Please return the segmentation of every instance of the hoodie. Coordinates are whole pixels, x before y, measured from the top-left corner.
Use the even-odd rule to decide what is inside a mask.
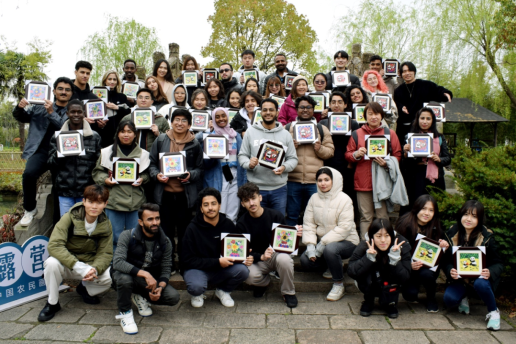
[[[158,114],[161,114],[163,117],[168,119],[169,112],[171,107],[176,106],[183,106],[187,108],[188,109],[190,109],[189,101],[188,88],[186,87],[182,84],[176,84],[173,89],[172,94],[173,95],[171,103],[169,104],[164,105],[159,109]],[[174,96],[175,92],[178,87],[182,87],[185,91],[185,105],[178,105],[176,101]]]
[[[262,122],[259,122],[248,128],[244,136],[244,139],[238,155],[238,160],[240,165],[247,170],[247,178],[249,182],[253,182],[262,190],[275,190],[286,185],[288,178],[288,173],[294,170],[298,163],[297,153],[293,141],[292,137],[289,132],[285,130],[281,123],[276,122],[276,127],[270,130],[263,127]],[[262,141],[270,141],[281,144],[285,147],[285,158],[283,162],[285,169],[281,175],[276,175],[271,169],[258,165],[252,169],[248,168],[251,157],[257,157]]]
[[[77,99],[82,101],[84,100],[99,99],[96,95],[91,92],[91,89],[88,83],[87,83],[85,88],[86,89],[82,90],[74,84],[75,80],[71,80],[73,83],[73,94],[70,100],[72,100]]]
[[[214,226],[208,223],[204,220],[204,216],[201,211],[197,211],[195,216],[188,226],[183,238],[181,259],[184,271],[191,269],[210,271],[223,269],[220,265],[219,260],[221,253],[221,233],[236,233],[236,228],[232,221],[226,218],[223,213],[219,213],[219,222]]]
[[[224,88],[224,92],[226,96],[231,92],[234,90],[242,90],[242,87],[238,81],[235,77],[231,77],[233,78],[231,80],[226,82],[223,80],[221,80],[222,83]]]

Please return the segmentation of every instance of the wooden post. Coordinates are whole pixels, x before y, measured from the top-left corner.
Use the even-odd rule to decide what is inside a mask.
[[[473,134],[473,132],[475,124],[474,121],[472,124],[471,122],[470,131],[470,138],[469,147],[472,148]]]
[[[494,122],[494,147],[497,147],[497,122]]]

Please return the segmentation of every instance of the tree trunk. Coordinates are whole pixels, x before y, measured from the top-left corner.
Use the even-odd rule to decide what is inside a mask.
[[[511,107],[515,109],[516,109],[516,96],[509,87],[504,79],[504,78],[500,69],[495,60],[495,58],[490,49],[486,49],[486,58],[487,62],[495,74],[502,88],[509,98],[511,102]]]

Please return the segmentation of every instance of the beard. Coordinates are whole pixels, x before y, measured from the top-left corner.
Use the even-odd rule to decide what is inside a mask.
[[[275,116],[272,120],[268,121],[263,118],[262,117],[263,123],[265,123],[266,125],[270,125],[272,124],[276,121],[276,117]]]
[[[155,226],[155,228],[151,227],[146,227],[148,226],[142,225],[143,229],[146,233],[155,235],[156,234],[159,232],[159,226]]]

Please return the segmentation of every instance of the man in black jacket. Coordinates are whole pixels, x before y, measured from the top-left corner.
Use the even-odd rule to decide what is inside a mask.
[[[99,98],[90,91],[90,87],[88,83],[91,75],[92,67],[91,63],[84,61],[78,61],[75,66],[75,75],[76,79],[72,80],[74,85],[73,90],[73,95],[71,99],[87,100],[92,99],[97,99]]]
[[[231,91],[236,90],[240,90],[243,88],[242,87],[235,77],[233,77],[233,68],[231,64],[227,63],[224,63],[220,65],[219,71],[221,75],[221,81],[223,85],[224,89],[224,93],[227,97]]]
[[[279,52],[275,57],[274,61],[276,69],[276,71],[268,75],[263,82],[264,86],[262,94],[265,95],[267,90],[266,90],[269,79],[275,76],[279,78],[281,82],[281,87],[285,92],[288,97],[290,90],[285,90],[285,78],[286,74],[298,75],[298,73],[287,68],[287,59],[285,55]]]
[[[234,302],[230,294],[237,286],[248,278],[249,274],[248,268],[253,262],[253,256],[247,257],[243,264],[235,262],[234,258],[221,257],[221,247],[222,233],[235,233],[236,228],[232,221],[226,218],[225,214],[219,213],[221,204],[221,195],[219,191],[213,188],[205,188],[198,195],[199,210],[187,229],[183,239],[182,260],[184,271],[183,275],[191,301],[192,306],[198,308],[203,306],[204,300],[204,293],[209,283],[217,286],[215,295],[225,307],[234,307]]]
[[[138,211],[138,225],[135,229],[124,231],[119,238],[117,248],[113,257],[114,280],[118,295],[117,302],[120,313],[116,318],[121,320],[121,325],[125,333],[134,334],[139,331],[134,321],[133,313],[131,307],[131,299],[137,307],[139,314],[143,317],[151,316],[153,313],[148,301],[153,304],[174,306],[180,301],[179,293],[168,283],[172,266],[172,243],[164,233],[160,226],[160,219],[159,206],[151,203],[144,203]]]
[[[334,58],[335,66],[326,75],[327,83],[326,90],[330,90],[334,89],[333,86],[333,82],[332,71],[342,71],[347,70],[347,66],[349,57],[348,52],[341,50],[334,54]],[[352,85],[361,86],[360,79],[356,76],[350,73],[350,82]],[[335,89],[344,93],[345,93],[346,87],[338,87]]]

